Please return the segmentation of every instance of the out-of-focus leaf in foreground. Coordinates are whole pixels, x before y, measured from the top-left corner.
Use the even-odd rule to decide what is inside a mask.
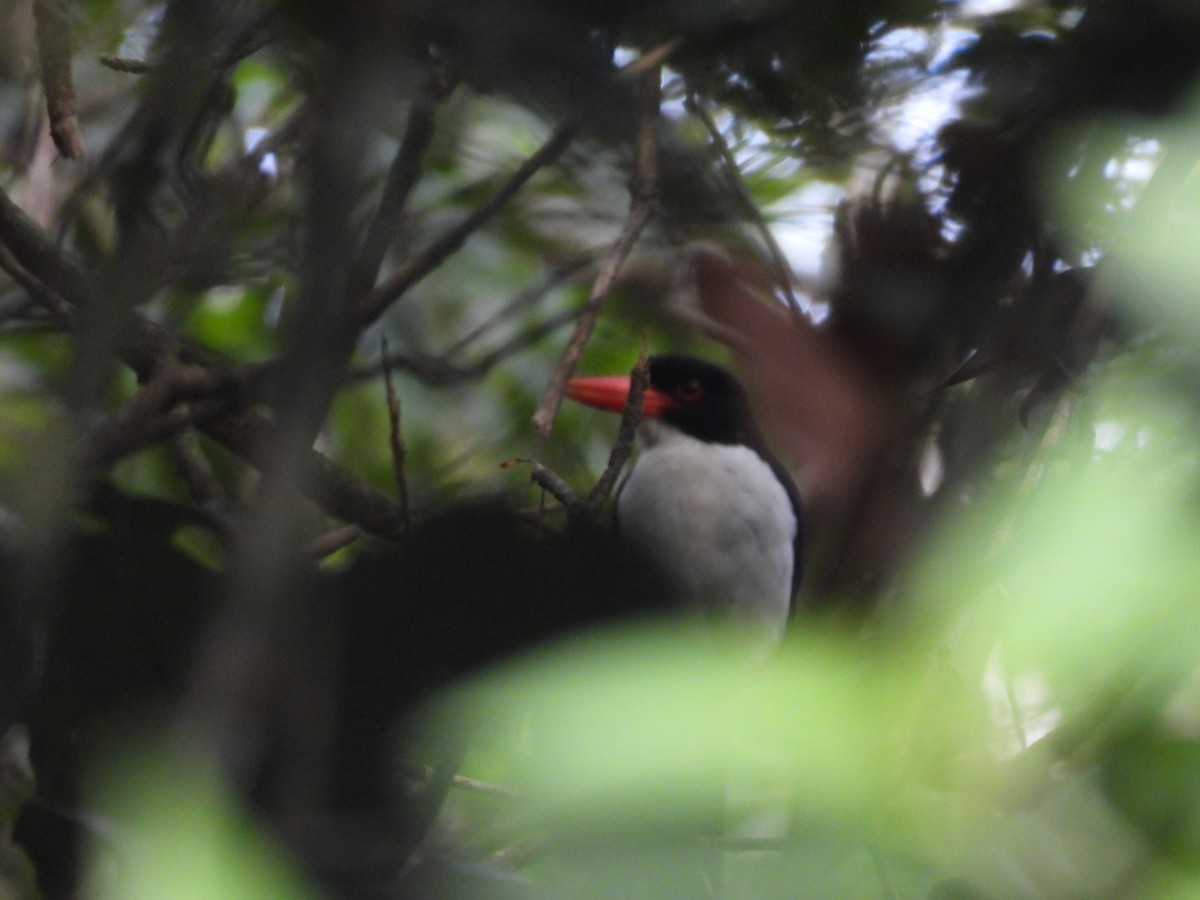
[[[97,791],[122,827],[120,833],[92,842],[92,883],[88,896],[96,900],[157,900],[168,897],[178,900],[210,900],[217,897],[308,898],[315,896],[287,866],[281,853],[263,836],[217,778],[211,777],[199,761],[178,753],[148,752],[127,755],[98,778]]]

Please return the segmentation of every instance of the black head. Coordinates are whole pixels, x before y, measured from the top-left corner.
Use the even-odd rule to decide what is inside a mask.
[[[715,443],[733,444],[754,442],[756,438],[746,391],[732,374],[717,365],[689,356],[678,354],[653,355],[649,360],[649,382],[651,387],[671,398],[673,404],[663,410],[658,418],[689,436]]]

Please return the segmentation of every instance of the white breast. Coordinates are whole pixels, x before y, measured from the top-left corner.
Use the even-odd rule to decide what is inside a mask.
[[[617,511],[621,535],[649,553],[676,583],[684,600],[700,608],[765,631],[772,641],[781,637],[790,610],[796,517],[790,499],[769,465],[756,452],[744,446],[709,444],[656,422],[648,435],[650,446],[641,455],[619,495]]]

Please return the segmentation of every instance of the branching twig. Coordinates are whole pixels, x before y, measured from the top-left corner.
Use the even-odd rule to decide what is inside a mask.
[[[762,237],[768,251],[770,266],[782,291],[788,307],[794,315],[801,315],[801,308],[793,290],[791,267],[763,215],[755,202],[746,185],[734,155],[711,116],[694,94],[689,93],[685,107],[702,122],[721,160],[726,179],[738,200],[743,206]]]
[[[545,143],[518,168],[500,187],[494,194],[457,224],[444,233],[423,251],[400,267],[389,277],[364,296],[356,310],[359,327],[364,327],[372,323],[394,302],[410,288],[438,267],[487,221],[540,170],[558,158],[570,144],[580,126],[576,120],[559,126]]]
[[[381,337],[381,366],[385,383],[389,421],[389,430],[392,464],[398,495],[398,500],[402,513],[402,529],[407,530],[410,523],[410,511],[409,494],[406,473],[406,448],[401,427],[401,411],[400,402],[394,388],[391,371],[388,361],[389,356],[386,337]]]
[[[642,77],[642,99],[635,171],[631,186],[631,208],[619,236],[606,254],[579,320],[562,354],[533,416],[534,429],[543,437],[548,434],[556,417],[567,383],[574,373],[584,349],[594,329],[599,313],[629,254],[653,211],[657,169],[657,132],[661,85],[661,69],[656,67]]]
[[[617,438],[612,448],[607,466],[585,501],[589,511],[597,512],[611,494],[621,470],[630,457],[637,428],[642,416],[644,393],[649,384],[648,359],[643,349],[631,373],[630,393],[623,412]]]

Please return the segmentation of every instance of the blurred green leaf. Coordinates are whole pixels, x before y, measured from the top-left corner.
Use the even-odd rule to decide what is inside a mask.
[[[96,779],[93,789],[121,827],[115,847],[97,839],[90,848],[95,882],[88,896],[98,900],[157,900],[168,896],[177,900],[211,900],[223,897],[312,898],[316,896],[289,867],[280,851],[261,834],[221,781],[208,773],[203,762],[185,755],[160,751],[143,751],[126,755],[114,763]]]

